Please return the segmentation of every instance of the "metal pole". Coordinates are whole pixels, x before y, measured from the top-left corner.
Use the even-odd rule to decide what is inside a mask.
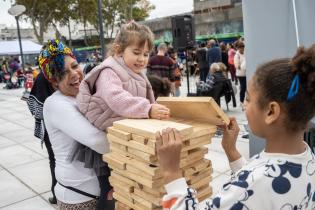
[[[105,42],[104,37],[103,22],[102,5],[102,0],[98,0],[98,16],[100,31],[100,38],[101,46],[102,56],[102,60],[104,60],[105,56]]]
[[[68,25],[69,39],[69,45],[70,49],[72,46],[72,42],[71,33],[70,20],[69,18],[68,20]]]
[[[292,1],[293,5],[293,9],[294,17],[295,26],[296,38],[298,48],[300,46],[299,33],[297,19],[296,4],[295,0]]]
[[[19,16],[15,16],[15,17],[17,24],[17,28],[18,36],[20,51],[21,58],[22,68],[24,72],[24,59],[22,46],[21,39],[19,24],[18,17],[19,19]]]
[[[189,81],[190,69],[188,64],[189,56],[189,51],[190,50],[186,49],[186,69],[187,83],[187,92],[189,96],[190,92],[190,85]]]

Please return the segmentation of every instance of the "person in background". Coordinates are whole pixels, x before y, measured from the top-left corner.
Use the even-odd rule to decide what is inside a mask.
[[[222,62],[222,60],[221,49],[216,45],[216,41],[212,39],[211,40],[210,39],[208,43],[209,49],[207,51],[206,59],[207,57],[208,66],[210,67],[212,63],[215,63]]]
[[[148,75],[148,80],[149,80],[152,87],[155,99],[155,101],[158,97],[162,96],[166,97],[170,96],[171,90],[171,84],[168,79],[164,78],[164,79],[159,77],[155,75]]]
[[[231,75],[231,80],[235,82],[235,85],[238,85],[238,81],[236,77],[236,71],[234,63],[234,59],[235,53],[236,53],[235,48],[233,43],[230,43],[228,49],[229,47],[228,52],[228,69]]]
[[[227,72],[229,66],[228,63],[228,52],[226,44],[223,42],[220,43],[221,54],[222,62],[220,62],[224,64],[226,69],[225,68],[225,72]],[[222,68],[222,65],[221,66]]]
[[[182,79],[182,73],[180,67],[179,69],[179,64],[177,60],[177,55],[176,51],[172,48],[169,48],[168,52],[169,56],[172,60],[175,66],[174,75],[174,81],[175,91],[175,95],[173,96],[179,97],[180,95],[180,90]]]
[[[163,130],[162,134],[156,133],[158,160],[163,176],[167,193],[164,197],[162,203],[164,209],[173,210],[200,209],[206,210],[233,209],[261,210],[272,209],[282,210],[289,209],[296,209],[311,210],[315,209],[315,155],[303,140],[303,136],[308,124],[315,114],[315,44],[307,49],[300,47],[293,58],[274,59],[259,66],[249,83],[245,105],[248,122],[251,129],[254,134],[266,140],[266,146],[264,150],[247,161],[241,155],[237,149],[236,144],[239,128],[235,118],[230,118],[230,125],[219,125],[223,130],[222,146],[228,158],[232,172],[231,179],[224,184],[219,192],[211,198],[199,204],[196,197],[197,193],[194,189],[188,187],[179,167],[182,144],[182,139],[177,131],[170,129]]]
[[[200,47],[196,52],[196,61],[199,69],[200,75],[200,81],[202,81],[206,82],[206,80],[209,70],[209,65],[207,61],[207,51],[206,44],[203,42]]]
[[[147,67],[147,74],[150,75],[156,75],[162,78],[167,78],[172,84],[172,93],[175,94],[175,86],[174,81],[175,83],[175,77],[174,73],[175,69],[175,65],[171,58],[167,57],[166,54],[168,49],[166,44],[164,43],[160,43],[157,48],[158,52],[157,55],[154,56],[150,58]]]
[[[244,42],[240,41],[238,41],[236,47],[237,45],[237,51],[234,57],[234,63],[236,70],[236,75],[240,83],[240,101],[242,110],[244,111],[244,104],[245,94],[247,89],[246,72],[246,65],[245,56],[244,52],[245,46]]]

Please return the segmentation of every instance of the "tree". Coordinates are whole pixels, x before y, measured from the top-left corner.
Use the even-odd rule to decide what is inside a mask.
[[[57,34],[58,32],[57,23],[65,23],[66,19],[73,16],[73,12],[71,9],[70,5],[73,5],[75,3],[74,0],[63,0],[62,2],[58,0],[15,0],[16,4],[20,4],[25,6],[26,10],[23,14],[27,20],[30,20],[34,30],[35,35],[39,43],[43,44],[44,38],[44,34],[47,30],[50,24],[55,27]]]
[[[97,5],[96,0],[77,0],[73,10],[77,12],[77,17],[75,17],[75,21],[76,19],[77,23],[81,23],[83,24],[84,32],[84,41],[85,45],[88,45],[86,29],[88,23],[94,25],[96,21],[95,16],[96,16],[95,13],[97,10]]]

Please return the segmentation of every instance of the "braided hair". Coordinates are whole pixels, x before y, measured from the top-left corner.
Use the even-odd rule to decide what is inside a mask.
[[[263,64],[258,67],[253,78],[255,88],[258,92],[259,96],[258,103],[261,109],[264,109],[270,101],[275,101],[279,103],[284,110],[286,115],[284,124],[288,131],[293,131],[304,130],[307,126],[308,122],[314,117],[315,113],[315,45],[313,45],[309,48],[300,47],[293,58],[287,58],[275,59],[269,62]],[[299,78],[296,91],[291,100],[288,100],[288,93],[292,90],[293,82],[297,77]]]

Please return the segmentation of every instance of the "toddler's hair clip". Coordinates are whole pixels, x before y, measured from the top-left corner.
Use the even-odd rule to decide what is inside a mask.
[[[291,82],[291,86],[288,93],[287,98],[287,99],[290,103],[298,93],[300,81],[300,77],[299,74],[296,74],[293,79],[292,84]]]

